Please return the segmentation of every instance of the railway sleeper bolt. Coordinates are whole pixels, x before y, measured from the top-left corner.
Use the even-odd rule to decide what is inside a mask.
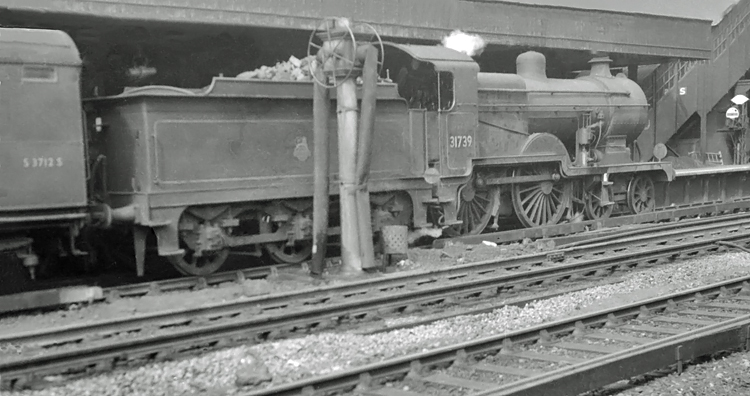
[[[354,390],[357,391],[366,391],[372,388],[372,378],[370,374],[368,373],[363,373],[359,375],[359,380]]]
[[[582,274],[577,272],[570,275],[568,279],[571,281],[576,281],[581,280],[585,278]]]
[[[420,379],[422,376],[423,370],[423,366],[419,360],[415,360],[410,363],[410,369],[407,375],[406,374],[406,378],[415,379]]]
[[[325,319],[318,322],[316,328],[318,330],[325,330],[335,328],[337,324],[337,320],[334,318],[328,318],[330,319]]]
[[[302,389],[301,394],[304,396],[314,396],[316,393],[315,388],[312,386],[307,386]]]
[[[114,370],[115,366],[115,359],[107,359],[109,360],[101,361],[95,364],[92,370],[93,372],[98,373],[110,372]]]
[[[159,362],[171,361],[175,359],[175,358],[178,354],[177,350],[171,348],[166,350],[160,351],[155,354],[153,358],[154,361]]]
[[[408,304],[403,310],[402,312],[406,314],[415,312],[419,310],[418,306],[414,304]]]
[[[512,340],[508,338],[504,339],[503,338],[502,345],[500,352],[502,354],[506,354],[513,351],[514,345],[514,344]]]
[[[539,286],[544,287],[552,286],[560,282],[558,278],[547,278],[543,280]]]
[[[647,319],[651,317],[652,315],[651,311],[645,306],[641,306],[640,309],[639,313],[637,317],[640,320]]]
[[[120,291],[116,289],[107,292],[106,295],[105,300],[107,303],[111,303],[120,299],[121,298]]]
[[[537,341],[538,344],[543,345],[552,343],[552,337],[547,330],[541,330],[539,334],[539,337]]]
[[[194,291],[198,291],[206,289],[208,287],[208,283],[205,277],[199,277],[196,281],[196,283],[193,288]]]
[[[750,283],[746,282],[743,282],[742,285],[741,289],[737,292],[737,295],[742,295],[747,296],[745,295],[750,295]]]
[[[235,274],[236,274],[236,278],[235,281],[239,284],[243,284],[246,280],[245,274],[243,271],[239,270],[237,270]]]
[[[674,300],[670,299],[671,300],[668,300],[666,309],[664,309],[668,312],[673,312],[678,310],[678,308],[677,304]]]
[[[147,295],[152,296],[160,295],[162,292],[161,288],[158,282],[151,282],[149,285],[149,289],[147,293]]]
[[[678,375],[682,374],[683,370],[683,363],[682,359],[681,354],[682,345],[680,345],[676,347],[675,352],[675,357],[677,364],[677,371]]]
[[[456,367],[464,367],[468,365],[469,361],[470,358],[465,349],[461,349],[456,352],[456,357],[454,361],[453,362],[453,366]]]
[[[377,310],[378,314],[382,316],[393,314],[397,309],[396,309],[392,307],[382,307]]]
[[[613,314],[611,312],[608,316],[606,321],[604,325],[606,327],[615,327],[619,325],[620,323],[622,321]]]
[[[582,321],[578,321],[575,323],[575,327],[572,333],[573,336],[577,338],[582,336],[586,334],[587,330],[586,326],[585,325]]]

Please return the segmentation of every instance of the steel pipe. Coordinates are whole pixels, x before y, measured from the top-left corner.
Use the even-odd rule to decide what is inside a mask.
[[[365,58],[363,70],[363,89],[358,141],[357,143],[356,176],[358,187],[356,191],[360,245],[360,249],[362,268],[372,268],[377,267],[374,256],[374,251],[370,201],[368,183],[372,153],[372,143],[374,130],[377,96],[376,98],[378,73],[377,71],[378,51],[373,45],[362,47],[365,53]]]

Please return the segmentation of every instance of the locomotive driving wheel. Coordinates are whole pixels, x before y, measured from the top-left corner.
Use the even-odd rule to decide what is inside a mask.
[[[655,189],[654,184],[650,177],[646,175],[637,175],[629,182],[627,193],[627,204],[633,214],[638,214],[650,212],[655,209]]]
[[[519,220],[526,228],[557,224],[563,216],[566,210],[570,206],[572,198],[572,189],[571,184],[563,180],[547,180],[531,182],[512,184],[512,200],[515,212]],[[532,176],[552,176],[552,170],[548,167],[525,167],[514,170],[513,177]]]
[[[493,214],[492,210],[496,201],[499,199],[500,189],[496,187],[481,189],[476,187],[474,182],[475,178],[473,177],[468,183],[460,187],[458,191],[458,196],[457,219],[463,221],[463,224],[457,225],[452,227],[455,231],[461,235],[476,235],[481,233],[487,226]]]

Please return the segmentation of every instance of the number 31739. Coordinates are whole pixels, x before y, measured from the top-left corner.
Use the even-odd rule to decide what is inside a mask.
[[[458,148],[471,147],[472,143],[472,136],[468,135],[460,135],[456,136],[449,136],[449,148]]]

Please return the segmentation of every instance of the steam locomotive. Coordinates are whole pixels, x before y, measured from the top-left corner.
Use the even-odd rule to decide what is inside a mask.
[[[2,251],[18,256],[30,270],[54,256],[89,257],[100,248],[123,251],[132,257],[139,275],[144,274],[146,246],[153,243],[157,251],[185,275],[204,275],[219,270],[233,248],[260,256],[264,251],[278,262],[299,263],[310,257],[312,217],[312,108],[313,82],[267,81],[215,77],[208,87],[197,89],[151,86],[128,89],[119,95],[80,100],[80,57],[73,40],[63,32],[46,30],[0,29],[0,96],[2,100],[0,148],[0,223],[3,227]],[[582,218],[603,219],[615,213],[645,213],[664,206],[743,199],[747,167],[721,166],[674,169],[659,146],[646,161],[635,160],[633,143],[647,124],[648,104],[642,88],[622,75],[612,76],[608,58],[592,58],[589,74],[573,79],[548,79],[544,55],[531,51],[518,56],[516,74],[482,73],[473,58],[441,46],[385,44],[385,69],[400,77],[394,82],[379,83],[370,188],[374,231],[385,225],[447,230],[457,234],[473,234],[513,221],[530,228]],[[331,170],[337,169],[336,139],[331,139]],[[330,174],[331,191],[336,191],[336,172]],[[332,215],[331,235],[339,234]]]

